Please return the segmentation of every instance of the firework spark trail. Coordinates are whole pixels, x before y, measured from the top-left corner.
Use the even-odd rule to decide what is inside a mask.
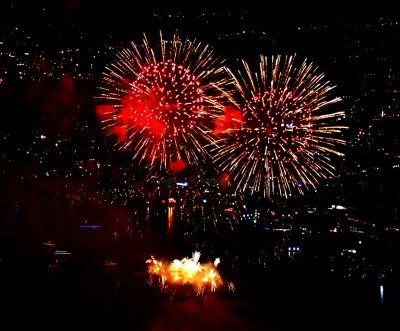
[[[334,174],[335,169],[330,158],[330,154],[344,155],[335,148],[346,143],[337,136],[347,127],[331,123],[344,118],[344,112],[340,111],[328,113],[323,112],[325,108],[341,100],[337,97],[331,97],[330,93],[334,88],[312,64],[304,60],[299,69],[295,68],[295,57],[272,57],[270,61],[266,56],[261,56],[259,72],[252,72],[249,65],[243,61],[244,70],[239,71],[237,75],[227,69],[234,82],[237,92],[231,101],[243,114],[242,124],[225,128],[220,126],[217,133],[221,135],[217,147],[212,148],[216,154],[214,161],[222,171],[230,174],[236,187],[242,190],[249,189],[263,192],[265,196],[281,195],[286,197],[294,191],[304,193],[304,188],[316,187],[320,180]]]
[[[145,262],[148,263],[148,270],[150,277],[155,276],[159,277],[159,283],[162,290],[172,290],[178,286],[188,285],[192,287],[197,295],[202,295],[208,289],[213,292],[224,283],[216,268],[220,261],[218,257],[213,263],[203,264],[199,262],[200,254],[199,252],[194,252],[192,258],[184,258],[181,260],[177,260],[177,259],[170,263],[157,260],[153,257]],[[228,290],[233,291],[234,287],[232,283],[227,283]]]
[[[214,55],[209,46],[187,39],[182,41],[176,34],[171,41],[164,40],[160,32],[160,41],[158,47],[152,48],[145,34],[142,46],[131,43],[129,47],[117,53],[115,61],[104,71],[98,99],[101,103],[96,109],[105,130],[117,136],[117,145],[121,150],[129,149],[133,151],[133,158],[161,171],[169,169],[171,163],[181,161],[188,165],[196,164],[209,154],[204,146],[216,143],[213,134],[214,121],[222,114],[226,97],[225,86],[230,80],[223,65],[223,61]]]

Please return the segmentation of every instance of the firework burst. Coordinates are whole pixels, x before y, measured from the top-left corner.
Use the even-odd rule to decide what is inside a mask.
[[[184,258],[181,260],[175,260],[171,262],[164,262],[157,260],[153,257],[145,262],[148,263],[148,272],[150,276],[150,283],[153,282],[152,277],[154,276],[158,277],[160,288],[165,291],[173,293],[176,288],[180,286],[190,286],[195,291],[196,295],[204,295],[206,290],[209,289],[212,293],[219,287],[223,285],[222,279],[216,268],[220,262],[219,257],[212,263],[208,263],[204,264],[199,262],[200,254],[199,252],[194,252],[192,258]],[[233,291],[234,287],[232,283],[228,283],[227,287],[229,291]]]
[[[105,70],[100,88],[99,104],[96,109],[104,128],[108,133],[116,136],[118,147],[123,150],[129,149],[133,151],[133,159],[146,163],[154,169],[180,171],[188,165],[196,164],[208,154],[204,146],[214,143],[213,132],[213,124],[223,110],[224,88],[229,79],[223,66],[223,61],[216,57],[209,46],[187,39],[182,41],[176,34],[171,41],[164,40],[160,32],[160,41],[156,48],[151,47],[146,36],[144,36],[142,45],[131,44],[117,54],[114,62]]]
[[[330,158],[331,154],[344,155],[335,148],[345,142],[337,137],[345,127],[337,124],[344,116],[344,112],[325,112],[326,107],[339,102],[340,98],[330,96],[333,87],[313,65],[305,60],[297,69],[295,65],[295,57],[286,57],[280,56],[269,58],[261,56],[259,72],[252,72],[248,64],[243,61],[244,69],[236,75],[229,71],[237,90],[237,95],[232,101],[241,112],[242,118],[233,125],[218,131],[221,135],[220,146],[214,149],[216,153],[215,162],[241,190],[249,189],[262,192],[267,196],[279,195],[286,197],[294,191],[304,193],[305,188],[315,187],[320,180],[334,174],[334,168]]]

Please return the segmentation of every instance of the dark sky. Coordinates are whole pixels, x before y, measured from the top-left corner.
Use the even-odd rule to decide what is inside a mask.
[[[302,1],[290,3],[278,1],[248,1],[236,3],[226,2],[213,7],[201,2],[176,1],[156,2],[118,0],[108,1],[71,0],[55,1],[30,1],[32,2],[6,0],[0,3],[0,16],[3,23],[10,23],[18,21],[23,21],[32,25],[40,26],[45,21],[51,21],[66,25],[70,24],[95,25],[105,28],[114,26],[128,28],[146,24],[154,12],[158,12],[164,9],[171,11],[178,10],[189,13],[205,12],[205,10],[225,12],[230,11],[242,12],[246,11],[251,18],[268,26],[276,26],[283,29],[294,24],[309,22],[320,23],[326,21],[330,21],[340,18],[344,18],[356,21],[360,21],[381,15],[397,16],[394,2],[365,2],[361,4],[335,1],[306,2]]]
[[[34,1],[28,2],[7,0],[0,3],[0,26],[23,27],[34,39],[39,41],[40,47],[58,48],[67,46],[80,47],[80,37],[84,37],[86,47],[96,47],[107,44],[110,38],[115,38],[122,42],[141,39],[142,33],[151,34],[162,30],[164,34],[179,30],[180,35],[198,39],[215,46],[218,36],[225,31],[241,31],[246,28],[271,33],[274,39],[280,41],[286,40],[288,45],[281,46],[301,52],[304,43],[294,34],[299,26],[321,25],[334,26],[349,23],[377,22],[381,16],[388,18],[399,16],[393,4],[388,6],[383,2],[358,5],[328,1],[313,3],[300,2],[289,3],[278,1],[247,1],[240,3],[226,2],[213,7],[206,3],[186,1],[175,2],[171,1],[162,2],[117,0],[111,1],[68,0],[58,1]],[[186,19],[174,18],[174,14],[184,16]],[[271,45],[264,42],[265,48],[271,49]],[[204,13],[208,18],[198,17]],[[219,53],[224,54],[224,50],[220,48]],[[231,16],[225,16],[230,12]]]

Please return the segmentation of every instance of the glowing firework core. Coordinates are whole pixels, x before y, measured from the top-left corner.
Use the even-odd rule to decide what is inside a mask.
[[[196,77],[190,74],[188,69],[187,69],[170,61],[151,64],[144,68],[132,84],[132,95],[129,97],[131,102],[132,111],[136,112],[135,106],[139,100],[145,104],[145,109],[144,113],[148,114],[141,126],[152,129],[151,119],[160,122],[164,127],[169,129],[167,134],[176,136],[177,131],[183,131],[194,126],[195,121],[203,107],[203,102],[202,91],[199,87],[200,84]]]
[[[159,277],[160,287],[163,289],[176,286],[190,285],[195,290],[197,295],[203,294],[208,287],[212,292],[216,290],[217,287],[223,284],[221,277],[216,269],[216,268],[220,261],[218,257],[213,263],[199,264],[200,252],[195,252],[191,258],[185,258],[181,260],[175,260],[171,263],[166,263],[157,260],[153,257],[145,262],[149,264],[148,271],[151,276],[154,275]],[[233,285],[229,284],[230,289],[233,289]]]
[[[244,116],[243,124],[241,132],[236,132],[235,134],[237,141],[241,141],[256,153],[251,159],[266,160],[272,164],[276,164],[278,161],[284,163],[289,163],[296,153],[300,152],[308,145],[306,137],[311,135],[308,131],[312,124],[312,115],[310,109],[302,105],[298,98],[294,98],[292,92],[286,91],[276,91],[274,90],[270,93],[267,91],[261,95],[247,101],[243,110]],[[259,147],[254,150],[254,146]]]

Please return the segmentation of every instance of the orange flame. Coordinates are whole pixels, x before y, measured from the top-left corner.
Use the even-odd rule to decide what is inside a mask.
[[[149,264],[148,269],[150,276],[159,276],[160,288],[165,289],[171,286],[176,286],[191,285],[195,290],[197,295],[203,294],[208,287],[212,293],[215,291],[217,287],[223,285],[223,281],[216,268],[220,261],[218,257],[213,263],[199,263],[200,253],[198,252],[194,252],[192,258],[183,258],[181,261],[176,259],[172,262],[164,262],[156,260],[153,256],[145,262]],[[228,286],[230,290],[233,290],[233,286],[230,282]]]

